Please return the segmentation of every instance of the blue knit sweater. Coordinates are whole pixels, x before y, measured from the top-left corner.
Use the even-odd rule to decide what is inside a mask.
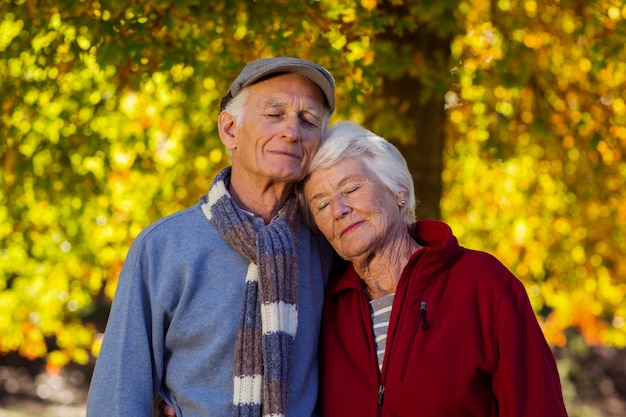
[[[87,408],[87,417],[112,416],[150,417],[153,399],[158,390],[180,417],[228,416],[233,398],[233,358],[245,276],[249,262],[229,245],[204,217],[199,204],[160,220],[143,231],[133,243],[122,270],[101,349],[90,386]],[[314,416],[318,389],[317,345],[325,282],[331,266],[332,251],[322,239],[311,235],[307,227],[302,224],[299,239],[299,322],[290,377],[288,416]]]

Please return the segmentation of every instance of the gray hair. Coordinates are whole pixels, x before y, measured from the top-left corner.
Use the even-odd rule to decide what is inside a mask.
[[[250,95],[250,88],[248,86],[240,90],[242,91],[229,101],[223,111],[229,112],[235,119],[236,126],[239,126],[242,122],[246,112],[246,105]],[[322,120],[321,132],[325,132],[332,114],[332,110],[326,102],[324,102],[324,107],[325,111]],[[226,149],[228,156],[232,158],[232,149]]]
[[[364,160],[371,169],[391,192],[395,194],[406,192],[408,196],[406,204],[401,208],[401,213],[406,223],[411,225],[416,219],[416,200],[413,180],[405,159],[397,148],[388,141],[352,121],[343,121],[335,124],[328,129],[324,135],[323,142],[311,163],[309,170],[309,174],[317,169],[323,169],[328,168],[347,158],[354,158]],[[302,186],[298,186],[297,191],[299,200],[306,220],[311,227],[312,217],[302,190]]]

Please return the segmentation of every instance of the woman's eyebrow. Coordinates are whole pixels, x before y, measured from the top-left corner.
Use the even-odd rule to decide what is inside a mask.
[[[343,186],[351,182],[362,183],[366,182],[369,179],[362,174],[355,174],[357,173],[348,175],[342,179],[337,183],[337,189],[339,189]],[[322,192],[318,192],[308,199],[310,201],[321,198],[328,193]]]
[[[307,200],[310,202],[312,202],[316,200],[321,199],[324,195],[324,193],[320,192],[319,192],[315,194],[310,198]]]

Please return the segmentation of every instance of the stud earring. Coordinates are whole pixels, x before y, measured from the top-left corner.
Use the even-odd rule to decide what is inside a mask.
[[[400,203],[401,206],[403,206],[407,203],[406,202],[405,200],[401,200]]]

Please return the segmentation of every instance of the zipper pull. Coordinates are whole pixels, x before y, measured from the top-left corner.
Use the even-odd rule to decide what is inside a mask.
[[[427,327],[426,314],[426,301],[421,301],[420,309],[421,317],[421,326],[422,330],[426,330],[428,326]]]
[[[385,389],[384,385],[381,384],[379,387],[378,394],[378,400],[377,404],[380,406],[383,402],[383,398]]]

